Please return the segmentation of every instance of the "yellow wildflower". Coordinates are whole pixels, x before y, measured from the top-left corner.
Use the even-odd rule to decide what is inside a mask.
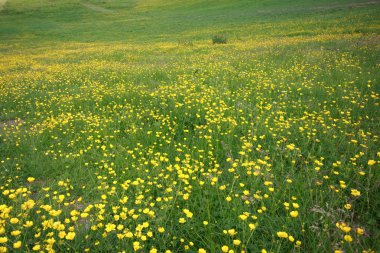
[[[30,184],[31,183],[35,181],[35,178],[31,177],[28,177],[27,180]]]
[[[74,239],[76,234],[74,233],[76,232],[68,232],[65,238],[68,240],[73,240]]]
[[[13,243],[13,248],[16,249],[20,248],[22,244],[21,241],[16,241],[18,242]]]
[[[348,242],[352,242],[353,240],[351,236],[349,235],[345,235],[344,238],[344,240]]]
[[[277,232],[277,236],[281,238],[288,238],[288,234],[286,232],[280,231],[281,232]]]

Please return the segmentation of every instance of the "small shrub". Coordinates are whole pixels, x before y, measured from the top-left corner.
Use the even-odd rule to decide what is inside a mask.
[[[226,44],[227,42],[227,38],[226,36],[221,34],[216,34],[218,35],[214,35],[212,38],[212,43],[215,44]]]

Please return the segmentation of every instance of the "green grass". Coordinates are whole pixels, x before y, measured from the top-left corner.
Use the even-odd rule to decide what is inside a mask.
[[[375,1],[288,1],[266,0],[173,1],[151,0],[119,1],[40,1],[9,0],[0,13],[0,220],[0,250],[27,252],[36,250],[64,252],[119,252],[148,251],[197,252],[202,248],[209,252],[220,252],[227,247],[235,252],[333,252],[370,252],[379,250],[379,143],[379,3]],[[212,44],[214,34],[224,34],[228,39],[227,44]],[[288,233],[287,239],[277,236],[280,231]],[[291,217],[291,211],[298,211],[298,217]],[[26,221],[34,221],[30,228]]]

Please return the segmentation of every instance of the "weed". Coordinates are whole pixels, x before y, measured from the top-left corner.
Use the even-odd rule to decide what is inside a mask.
[[[225,44],[227,43],[227,39],[226,35],[221,34],[217,34],[213,36],[212,39],[212,43],[215,44]]]

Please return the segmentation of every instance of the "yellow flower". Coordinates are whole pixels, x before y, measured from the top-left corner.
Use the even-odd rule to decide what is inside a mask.
[[[352,206],[350,205],[352,204],[345,204],[344,207],[345,209],[350,210]]]
[[[353,240],[351,236],[349,235],[345,235],[344,238],[344,240],[348,242],[352,242]]]
[[[364,229],[360,228],[357,228],[357,232],[356,230],[357,234],[362,235],[364,234]]]
[[[376,161],[374,160],[369,160],[367,164],[370,166],[374,165],[375,163],[376,165]]]
[[[290,150],[294,150],[295,148],[295,144],[291,143],[291,144],[285,146]]]
[[[62,210],[53,210],[49,211],[49,213],[50,215],[55,217],[60,215],[62,212]]]
[[[198,251],[198,253],[206,253],[206,250],[202,248],[201,247]]]
[[[290,214],[291,217],[296,218],[298,215],[298,211],[291,211]]]
[[[240,214],[242,215],[239,215],[239,217],[241,220],[245,220],[249,217],[248,216],[244,214]]]
[[[229,196],[228,196],[225,198],[227,202],[229,202],[233,199]]]
[[[281,232],[277,232],[277,236],[280,238],[288,238],[288,234],[286,232],[280,231]]]
[[[184,218],[180,218],[179,220],[179,224],[180,223],[182,224],[186,222],[186,219]]]
[[[17,236],[21,234],[21,231],[19,230],[15,230],[11,232],[12,237],[13,236]]]
[[[65,195],[61,194],[58,196],[59,202],[58,200],[59,203],[63,201],[65,199]]]
[[[337,221],[336,226],[344,232],[347,233],[351,231],[351,227],[349,227],[346,223],[342,222],[338,222]]]
[[[58,237],[62,239],[66,236],[66,232],[65,231],[61,231],[58,233]]]
[[[21,205],[21,206],[23,210],[27,210],[33,208],[35,204],[34,200],[29,200],[25,202]]]
[[[222,252],[226,253],[227,252],[229,251],[229,247],[225,245],[221,247]]]
[[[193,217],[193,213],[191,212],[187,209],[183,209],[183,211],[186,215],[187,218],[192,218]]]
[[[111,224],[109,223],[107,224],[106,225],[106,229],[105,227],[106,232],[110,232],[115,230],[116,229],[116,225],[115,224]]]
[[[158,230],[158,232],[163,233],[165,231],[164,227],[159,227]]]
[[[11,218],[10,221],[11,224],[15,224],[19,222],[19,219],[17,218]]]
[[[233,244],[237,246],[241,244],[241,241],[237,239],[235,239],[234,241],[233,239]]]
[[[5,243],[9,240],[8,239],[7,237],[0,237],[0,243]]]
[[[46,243],[50,245],[52,245],[57,241],[53,238],[50,238],[46,240]]]
[[[31,183],[35,181],[35,178],[31,177],[28,177],[27,180],[30,184]]]
[[[351,195],[356,196],[357,197],[361,195],[360,191],[359,191],[356,189],[351,189]]]
[[[341,226],[340,228],[343,232],[347,233],[351,231],[351,227],[347,226]]]
[[[229,229],[228,232],[229,235],[232,236],[236,235],[238,233],[234,230],[236,229]]]
[[[18,241],[14,243],[13,244],[13,248],[16,249],[20,248],[22,243],[20,242],[22,241]]]
[[[35,245],[32,249],[35,251],[39,251],[41,247],[40,245]]]
[[[76,232],[68,232],[65,238],[68,240],[73,240],[74,239],[76,234],[74,233]]]
[[[141,248],[140,243],[141,242],[136,241],[134,242],[133,243],[133,247],[134,251],[137,251]]]
[[[132,238],[133,237],[133,233],[129,231],[124,235],[128,238]]]

